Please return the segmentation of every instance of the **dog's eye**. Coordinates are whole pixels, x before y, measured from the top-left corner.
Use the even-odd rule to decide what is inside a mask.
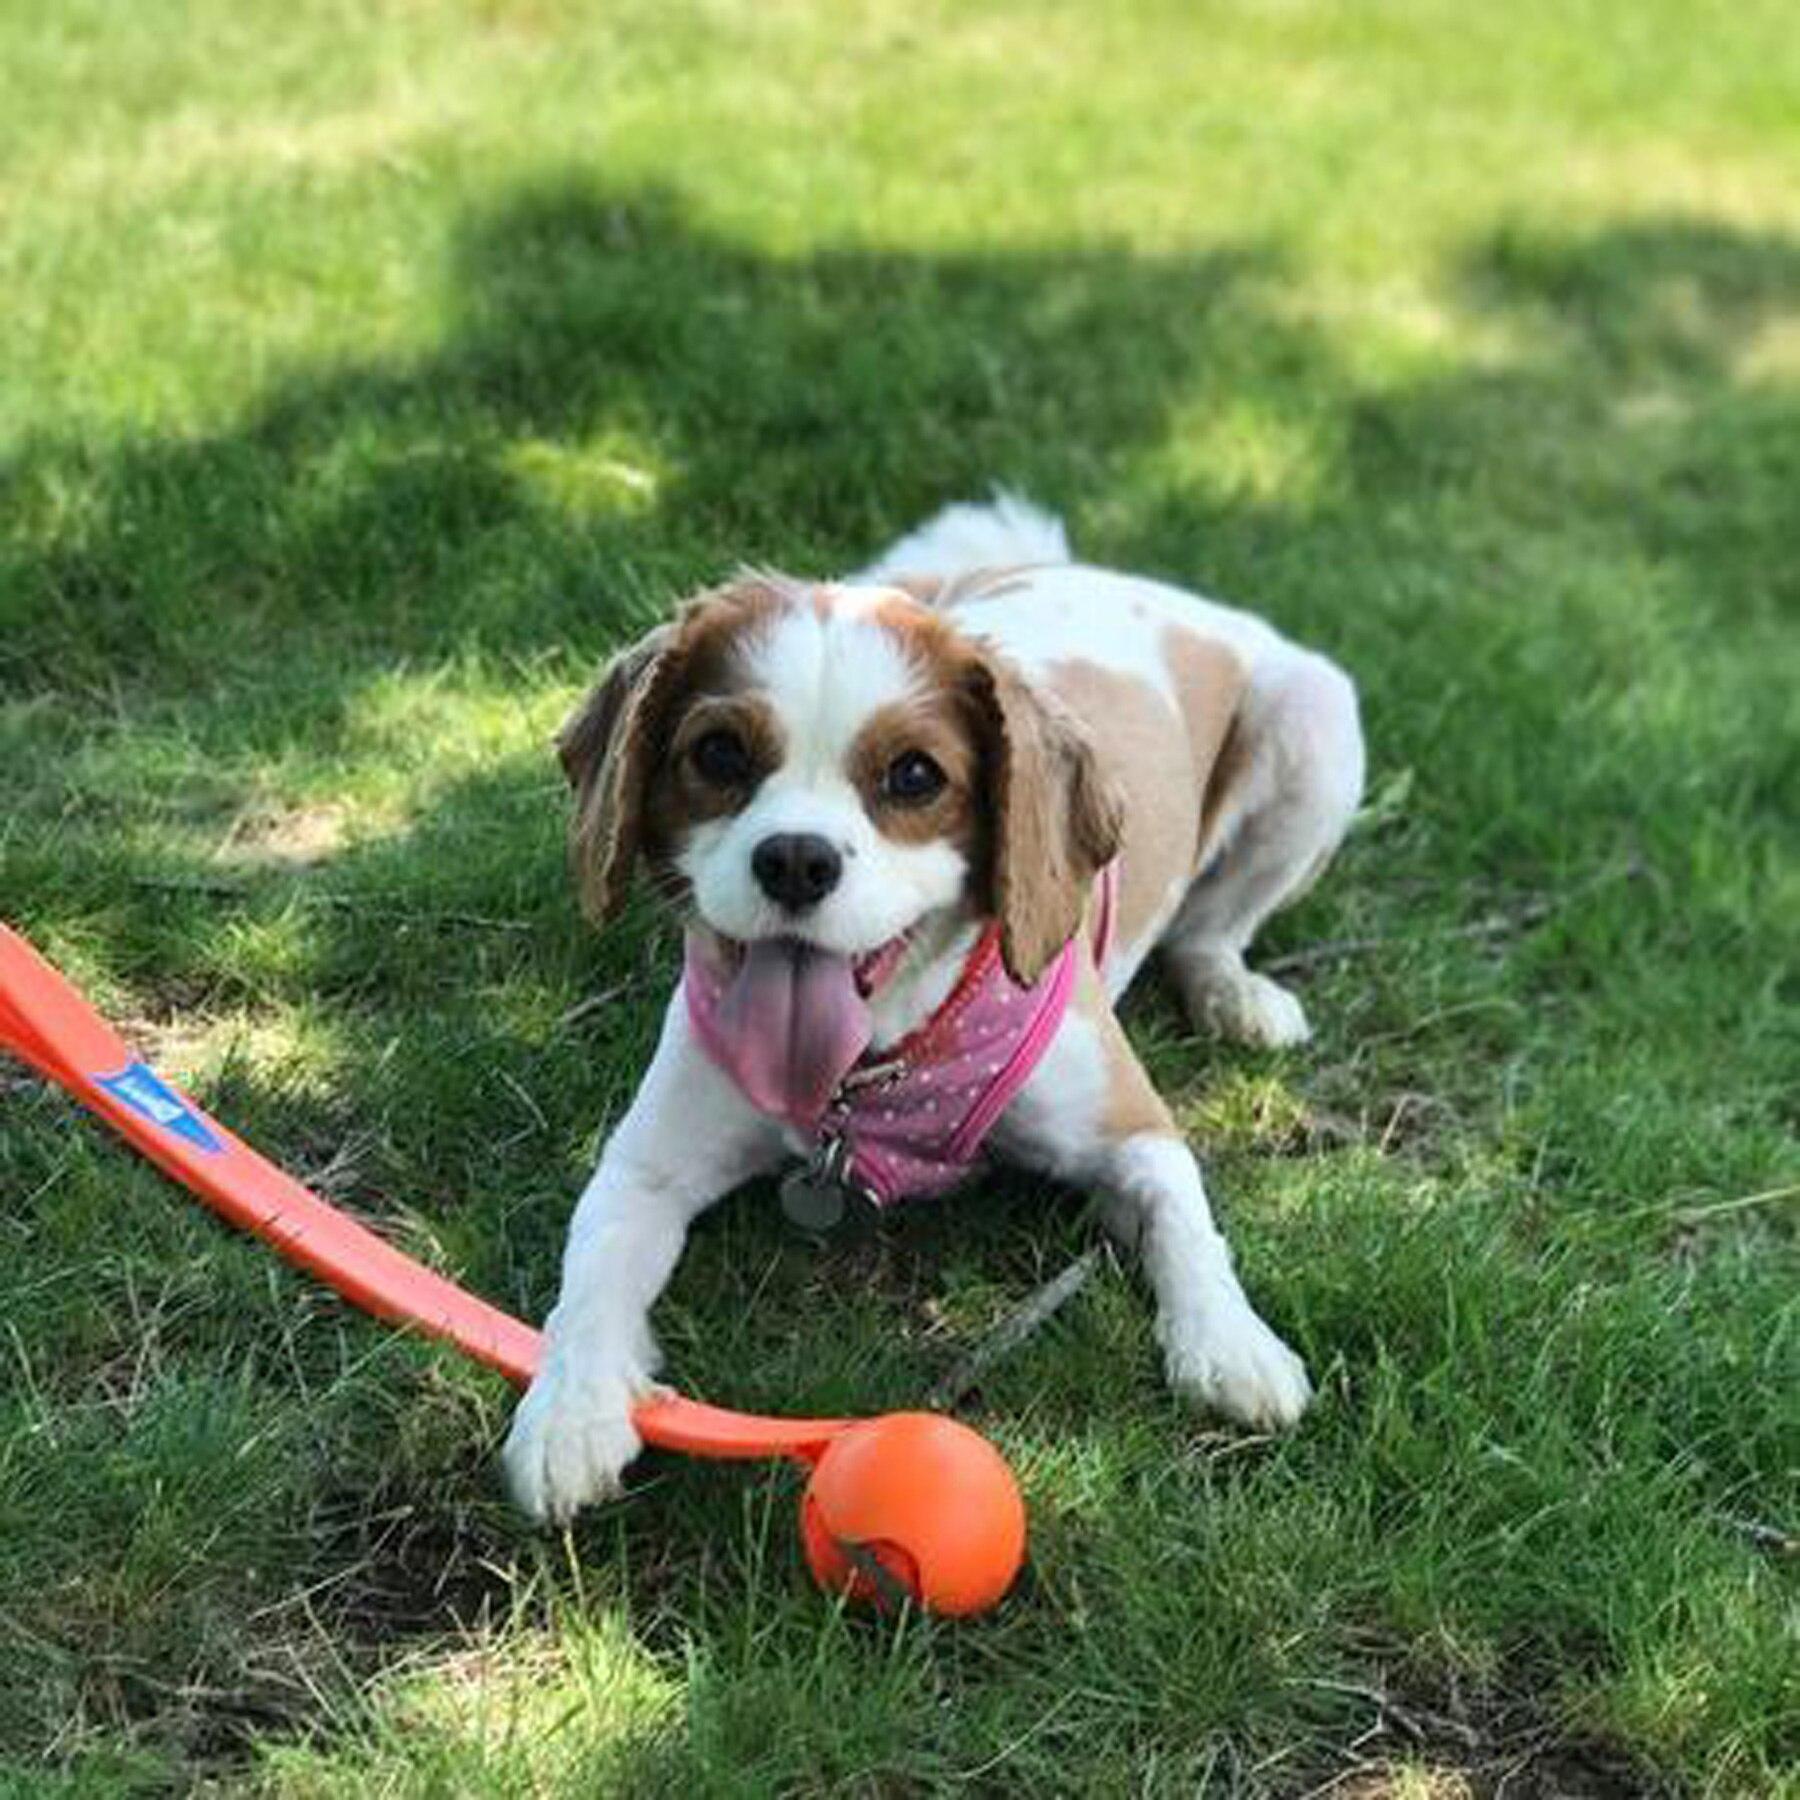
[[[740,785],[749,779],[754,770],[751,755],[743,740],[734,731],[717,729],[706,733],[693,744],[689,752],[690,762],[703,780],[718,786]]]
[[[929,755],[917,750],[909,750],[899,755],[890,763],[883,776],[882,789],[886,798],[903,805],[921,805],[935,798],[945,787],[947,778],[943,770]]]

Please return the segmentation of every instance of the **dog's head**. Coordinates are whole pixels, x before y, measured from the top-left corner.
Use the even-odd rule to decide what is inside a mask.
[[[742,946],[776,938],[855,963],[951,908],[999,919],[1004,960],[1016,980],[1034,981],[1079,924],[1094,875],[1117,851],[1120,807],[1080,726],[988,648],[897,588],[818,585],[749,575],[699,597],[614,660],[559,735],[558,749],[577,798],[570,840],[577,880],[589,915],[603,922],[619,909],[640,859],[661,889],[722,938]]]

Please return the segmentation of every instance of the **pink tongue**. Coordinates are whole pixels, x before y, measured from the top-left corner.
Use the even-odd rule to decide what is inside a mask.
[[[766,939],[746,945],[739,968],[719,1001],[715,1025],[732,1062],[732,1070],[750,1100],[763,1110],[803,1126],[815,1123],[843,1078],[867,1046],[873,1025],[856,985],[851,960],[790,939]]]

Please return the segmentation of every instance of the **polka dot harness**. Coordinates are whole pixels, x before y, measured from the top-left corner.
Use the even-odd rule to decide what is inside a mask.
[[[844,1078],[818,1124],[806,1174],[813,1180],[835,1183],[879,1206],[948,1190],[969,1172],[988,1133],[1041,1060],[1065,1015],[1087,945],[1072,937],[1036,982],[1022,987],[1004,969],[998,924],[990,922],[974,945],[949,996],[930,1017],[893,1047],[866,1053]],[[1090,944],[1096,965],[1103,962],[1112,942],[1118,869],[1113,863],[1098,878]],[[718,996],[691,947],[683,980],[691,1015],[702,1028]]]

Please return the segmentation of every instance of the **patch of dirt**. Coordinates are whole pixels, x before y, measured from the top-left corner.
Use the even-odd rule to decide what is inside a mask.
[[[399,1642],[470,1629],[508,1604],[511,1587],[501,1570],[506,1553],[482,1507],[473,1498],[452,1498],[441,1503],[354,1492],[323,1504],[314,1523],[331,1548],[321,1559],[337,1571],[330,1600],[321,1611],[339,1634],[388,1661]],[[463,1497],[485,1492],[495,1477],[485,1462],[469,1469],[456,1490]]]
[[[1428,1092],[1406,1089],[1384,1097],[1377,1103],[1382,1116],[1377,1146],[1382,1155],[1433,1150],[1462,1126],[1461,1117],[1449,1102]]]
[[[170,1679],[147,1665],[94,1666],[85,1685],[83,1708],[115,1730],[174,1747],[195,1782],[229,1784],[250,1762],[257,1740],[333,1730],[354,1689],[382,1669],[402,1666],[414,1650],[481,1638],[493,1620],[513,1603],[503,1568],[505,1549],[472,1503],[443,1506],[395,1492],[348,1491],[322,1498],[312,1518],[317,1544],[310,1581],[296,1573],[251,1614],[255,1637],[229,1668]],[[475,1477],[458,1485],[473,1491]]]
[[[219,1022],[201,1010],[189,1011],[174,1003],[164,1018],[153,1018],[135,1013],[116,1020],[117,1031],[142,1059],[172,1079],[190,1079],[204,1059],[204,1051]]]
[[[236,815],[215,851],[215,859],[223,864],[259,868],[303,870],[327,860],[344,848],[348,840],[348,814],[343,807],[329,803],[292,807],[257,804]]]
[[[203,1013],[214,995],[216,985],[193,973],[163,972],[135,986],[136,1010],[113,1020],[121,1034],[140,1029],[159,1029],[178,1023],[190,1014]]]
[[[1378,1085],[1347,1065],[1326,1065],[1315,1071],[1289,1113],[1272,1122],[1278,1128],[1249,1147],[1262,1154],[1302,1157],[1353,1147],[1370,1147],[1383,1156],[1408,1160],[1427,1168],[1442,1166],[1473,1128],[1472,1121],[1455,1099],[1435,1088],[1412,1083],[1396,1084],[1392,1077]]]
[[[1551,1715],[1541,1696],[1528,1690],[1456,1681],[1435,1685],[1377,1680],[1367,1684],[1319,1681],[1318,1688],[1360,1704],[1367,1722],[1340,1752],[1336,1767],[1282,1790],[1307,1800],[1675,1800],[1682,1787],[1616,1745],[1583,1734]]]

